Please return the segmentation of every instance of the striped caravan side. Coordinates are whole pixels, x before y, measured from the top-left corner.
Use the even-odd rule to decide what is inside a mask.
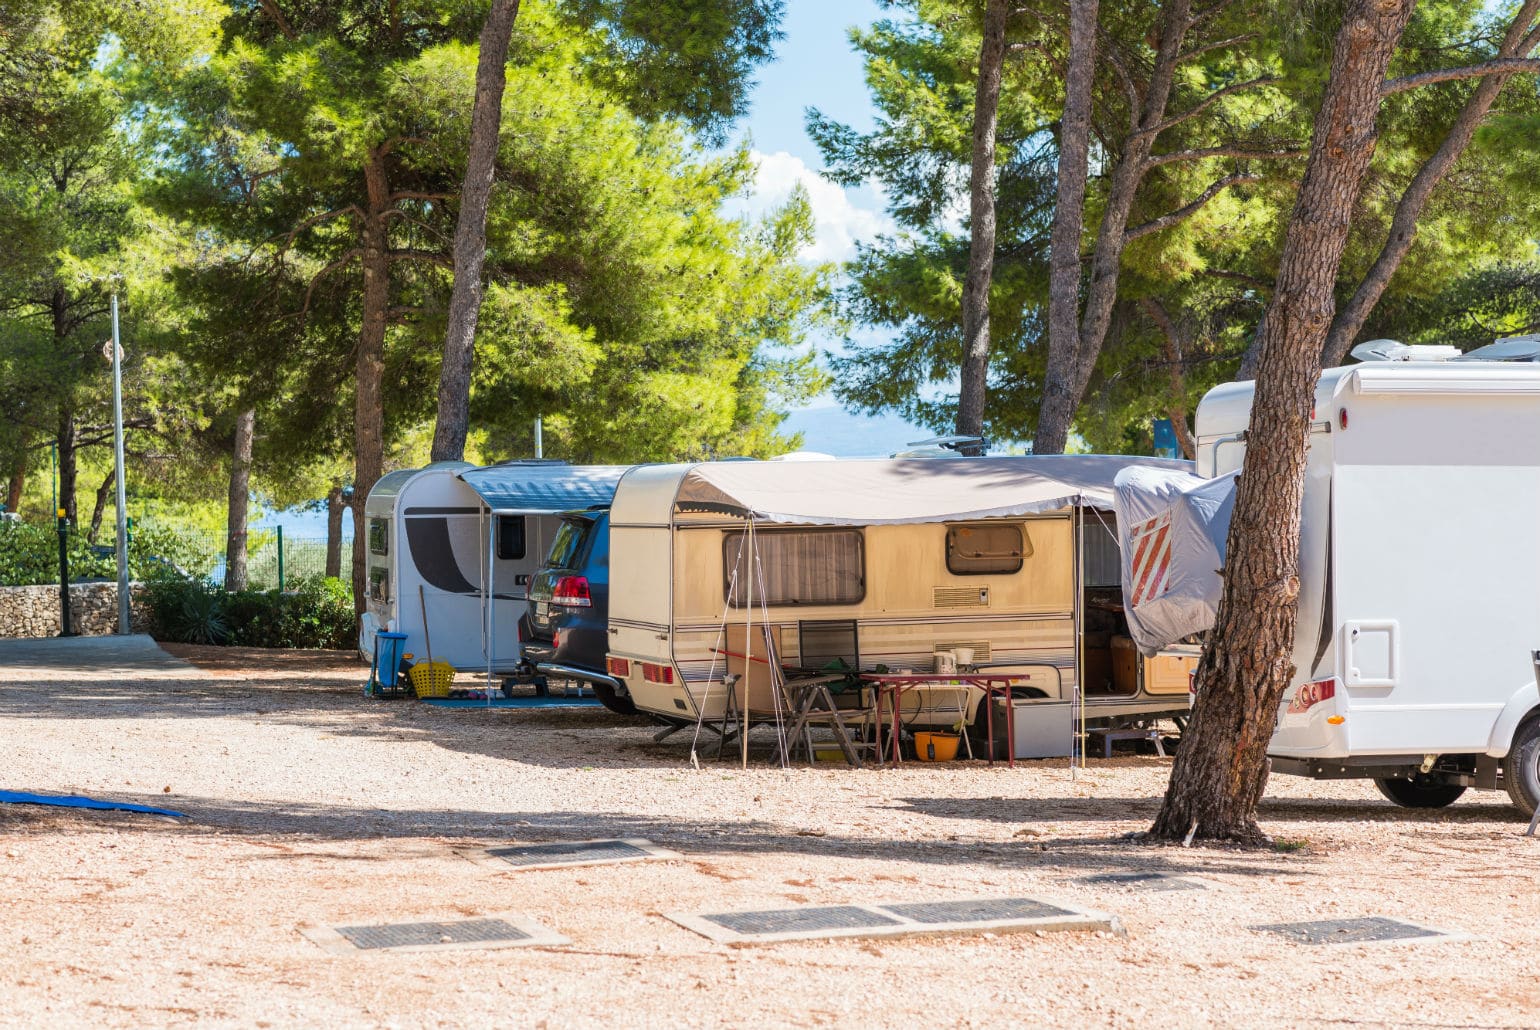
[[[1161,595],[1169,586],[1171,551],[1171,513],[1168,511],[1152,519],[1133,525],[1130,530],[1130,543],[1133,555],[1130,565],[1130,605],[1135,608]]]

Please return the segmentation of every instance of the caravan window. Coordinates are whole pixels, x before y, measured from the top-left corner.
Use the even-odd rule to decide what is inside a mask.
[[[756,530],[752,538],[755,554],[749,553],[748,534],[742,531],[724,532],[723,553],[724,594],[732,606],[741,608],[748,604],[774,606],[848,605],[860,603],[865,597],[864,538],[858,529],[797,529],[793,530]],[[751,595],[748,585],[750,568],[753,572],[754,588]]]
[[[946,553],[948,571],[956,575],[1008,574],[1017,572],[1023,567],[1024,558],[1032,554],[1031,544],[1022,525],[1014,523],[976,523],[947,526]]]
[[[501,560],[520,560],[526,557],[525,516],[498,516],[496,532],[496,559]]]
[[[383,556],[388,554],[388,520],[373,518],[368,520],[368,538],[369,550],[371,554]]]

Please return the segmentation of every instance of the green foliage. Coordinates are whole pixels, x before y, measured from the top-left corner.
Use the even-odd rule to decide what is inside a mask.
[[[293,592],[251,590],[230,594],[197,580],[172,580],[154,583],[147,592],[152,634],[156,639],[177,642],[272,648],[318,648],[341,649],[353,646],[355,622],[350,591],[340,580],[318,578],[304,582]]]
[[[58,536],[55,527],[13,520],[0,520],[0,586],[38,585],[58,582]],[[128,554],[130,579],[137,582],[151,582],[207,575],[212,566],[212,559],[181,536],[167,530],[147,529],[131,533]],[[115,552],[110,543],[93,545],[73,527],[66,538],[71,582],[117,579]]]

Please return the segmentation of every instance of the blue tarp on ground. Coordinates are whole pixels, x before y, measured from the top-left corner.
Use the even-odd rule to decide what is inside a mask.
[[[31,804],[55,807],[102,810],[114,810],[186,818],[190,818],[183,813],[132,803],[104,801],[80,796],[61,796],[9,791],[0,791],[0,803]]]
[[[437,698],[424,698],[421,703],[446,708],[505,708],[528,709],[551,708],[591,708],[602,707],[601,702],[591,698],[538,697],[521,697],[517,698],[495,698],[489,702],[483,699]]]

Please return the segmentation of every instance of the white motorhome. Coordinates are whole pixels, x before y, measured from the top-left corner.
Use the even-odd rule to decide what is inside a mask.
[[[372,657],[376,631],[384,629],[408,634],[403,649],[421,660],[447,661],[458,670],[480,670],[490,678],[525,675],[519,627],[526,610],[528,579],[541,565],[563,511],[608,504],[625,467],[571,466],[559,461],[513,461],[481,468],[462,462],[443,462],[385,474],[370,492],[365,505],[368,599],[360,627],[359,649]]]
[[[1094,722],[1151,718],[1188,709],[1186,672],[1197,652],[1177,650],[1114,677],[1108,635],[1087,632],[1086,617],[1113,617],[1096,604],[1117,606],[1116,542],[1109,532],[1113,476],[1134,463],[1182,471],[1190,463],[1102,456],[1031,457],[711,463],[637,467],[621,480],[610,511],[610,671],[640,709],[670,720],[722,720],[733,690],[744,688],[749,715],[772,719],[780,700],[754,668],[767,651],[784,664],[820,670],[836,659],[861,670],[936,671],[938,653],[999,671],[1028,672],[1038,717],[1060,717],[1068,746],[1072,705],[1083,703],[1085,717]],[[902,712],[906,725],[951,725],[963,703],[975,719],[979,696],[939,687]],[[1091,638],[1101,675],[1086,683],[1087,639]],[[725,685],[734,674],[749,682]]]
[[[1365,363],[1323,371],[1316,390],[1303,505],[1295,676],[1282,701],[1269,751],[1274,770],[1322,778],[1371,777],[1390,800],[1410,808],[1447,806],[1469,787],[1507,790],[1515,804],[1532,812],[1540,798],[1540,704],[1535,663],[1540,637],[1540,385],[1540,346],[1509,340],[1460,357],[1453,348],[1415,348],[1379,340],[1354,350]],[[1200,477],[1232,476],[1243,464],[1254,383],[1217,386],[1202,400],[1196,415],[1197,471]],[[1179,540],[1172,575],[1162,588],[1178,595],[1207,575],[1209,595],[1217,599],[1216,564],[1201,557],[1184,559]],[[1157,648],[1167,634],[1148,631],[1140,645]],[[1224,525],[1208,531],[1222,546]]]

